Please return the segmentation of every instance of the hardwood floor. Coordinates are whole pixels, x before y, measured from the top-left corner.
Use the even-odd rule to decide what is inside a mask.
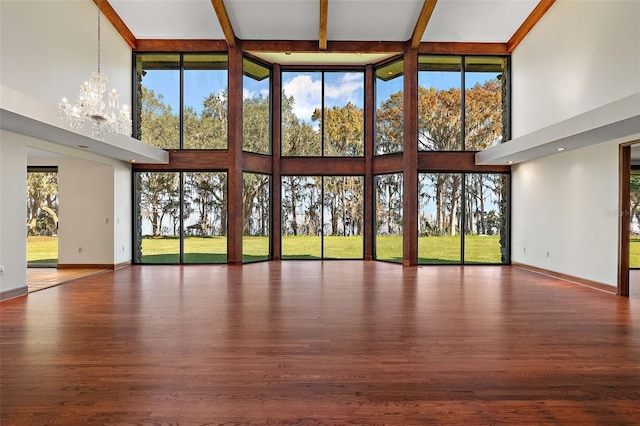
[[[512,267],[436,267],[406,268],[386,263],[350,261],[318,262],[289,261],[236,266],[136,266],[92,276],[0,304],[1,325],[1,424],[6,425],[72,424],[77,425],[116,424],[275,424],[297,425],[382,424],[410,425],[471,424],[638,425],[640,421],[640,297],[623,298]]]
[[[34,268],[30,267],[27,270],[27,284],[29,293],[59,285],[68,283],[87,276],[108,271],[110,269],[74,269],[58,269],[54,267],[38,267]]]

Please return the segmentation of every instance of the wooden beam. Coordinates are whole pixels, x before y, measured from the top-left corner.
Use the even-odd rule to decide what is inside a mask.
[[[510,54],[519,44],[553,4],[556,0],[540,0],[540,1],[530,14],[516,31],[507,43],[507,49]]]
[[[327,50],[327,32],[328,10],[328,0],[320,0],[319,38],[319,50]]]
[[[418,49],[420,54],[444,54],[467,55],[508,55],[509,53],[506,43],[494,43],[472,42],[425,42],[420,44]]]
[[[437,2],[437,0],[425,0],[417,22],[412,35],[411,40],[411,48],[418,48],[421,42],[422,37],[430,19]]]
[[[225,40],[184,39],[183,39],[137,39],[137,51],[142,52],[224,52],[228,50],[228,46]]]
[[[227,13],[223,0],[210,0],[213,6],[229,47],[236,47],[236,37],[232,26]]]
[[[136,163],[132,164],[133,171],[185,171],[189,170],[206,171],[214,171],[225,170],[229,168],[228,155],[226,150],[167,150],[169,153],[169,164],[148,164]]]
[[[118,32],[125,42],[129,45],[131,49],[135,50],[137,45],[137,40],[133,34],[127,26],[122,20],[107,0],[93,0],[96,5],[102,13],[109,21]]]
[[[365,175],[365,160],[361,157],[283,157],[280,161],[280,170],[282,175],[301,175],[305,176],[320,175],[345,176],[356,175]]]

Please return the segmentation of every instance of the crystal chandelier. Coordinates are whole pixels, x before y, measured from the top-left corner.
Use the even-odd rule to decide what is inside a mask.
[[[106,133],[130,135],[132,126],[130,113],[127,105],[119,106],[119,96],[115,89],[109,91],[105,103],[105,97],[109,83],[108,77],[101,72],[100,51],[101,46],[100,19],[101,13],[98,9],[98,29],[97,72],[90,73],[90,78],[81,85],[79,96],[73,106],[64,97],[58,105],[59,114],[61,118],[67,120],[71,128],[81,130],[93,138],[102,139]]]

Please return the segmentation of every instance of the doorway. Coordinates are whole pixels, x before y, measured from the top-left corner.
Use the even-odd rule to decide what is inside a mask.
[[[57,267],[58,259],[58,166],[28,166],[27,171],[27,212],[26,223],[27,245],[27,267],[32,268]]]

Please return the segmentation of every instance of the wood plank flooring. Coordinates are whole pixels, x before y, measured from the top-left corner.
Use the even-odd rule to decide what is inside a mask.
[[[398,425],[484,424],[533,425],[638,425],[640,421],[640,298],[623,298],[508,266],[404,268],[387,263],[352,261],[317,262],[293,261],[234,266],[136,266],[91,276],[0,304],[1,395],[0,424],[5,425],[191,424],[296,425],[391,424]]]
[[[59,285],[68,283],[87,276],[108,271],[110,269],[94,269],[86,268],[58,269],[54,267],[37,267],[33,268],[27,268],[27,284],[29,292],[33,292]]]

